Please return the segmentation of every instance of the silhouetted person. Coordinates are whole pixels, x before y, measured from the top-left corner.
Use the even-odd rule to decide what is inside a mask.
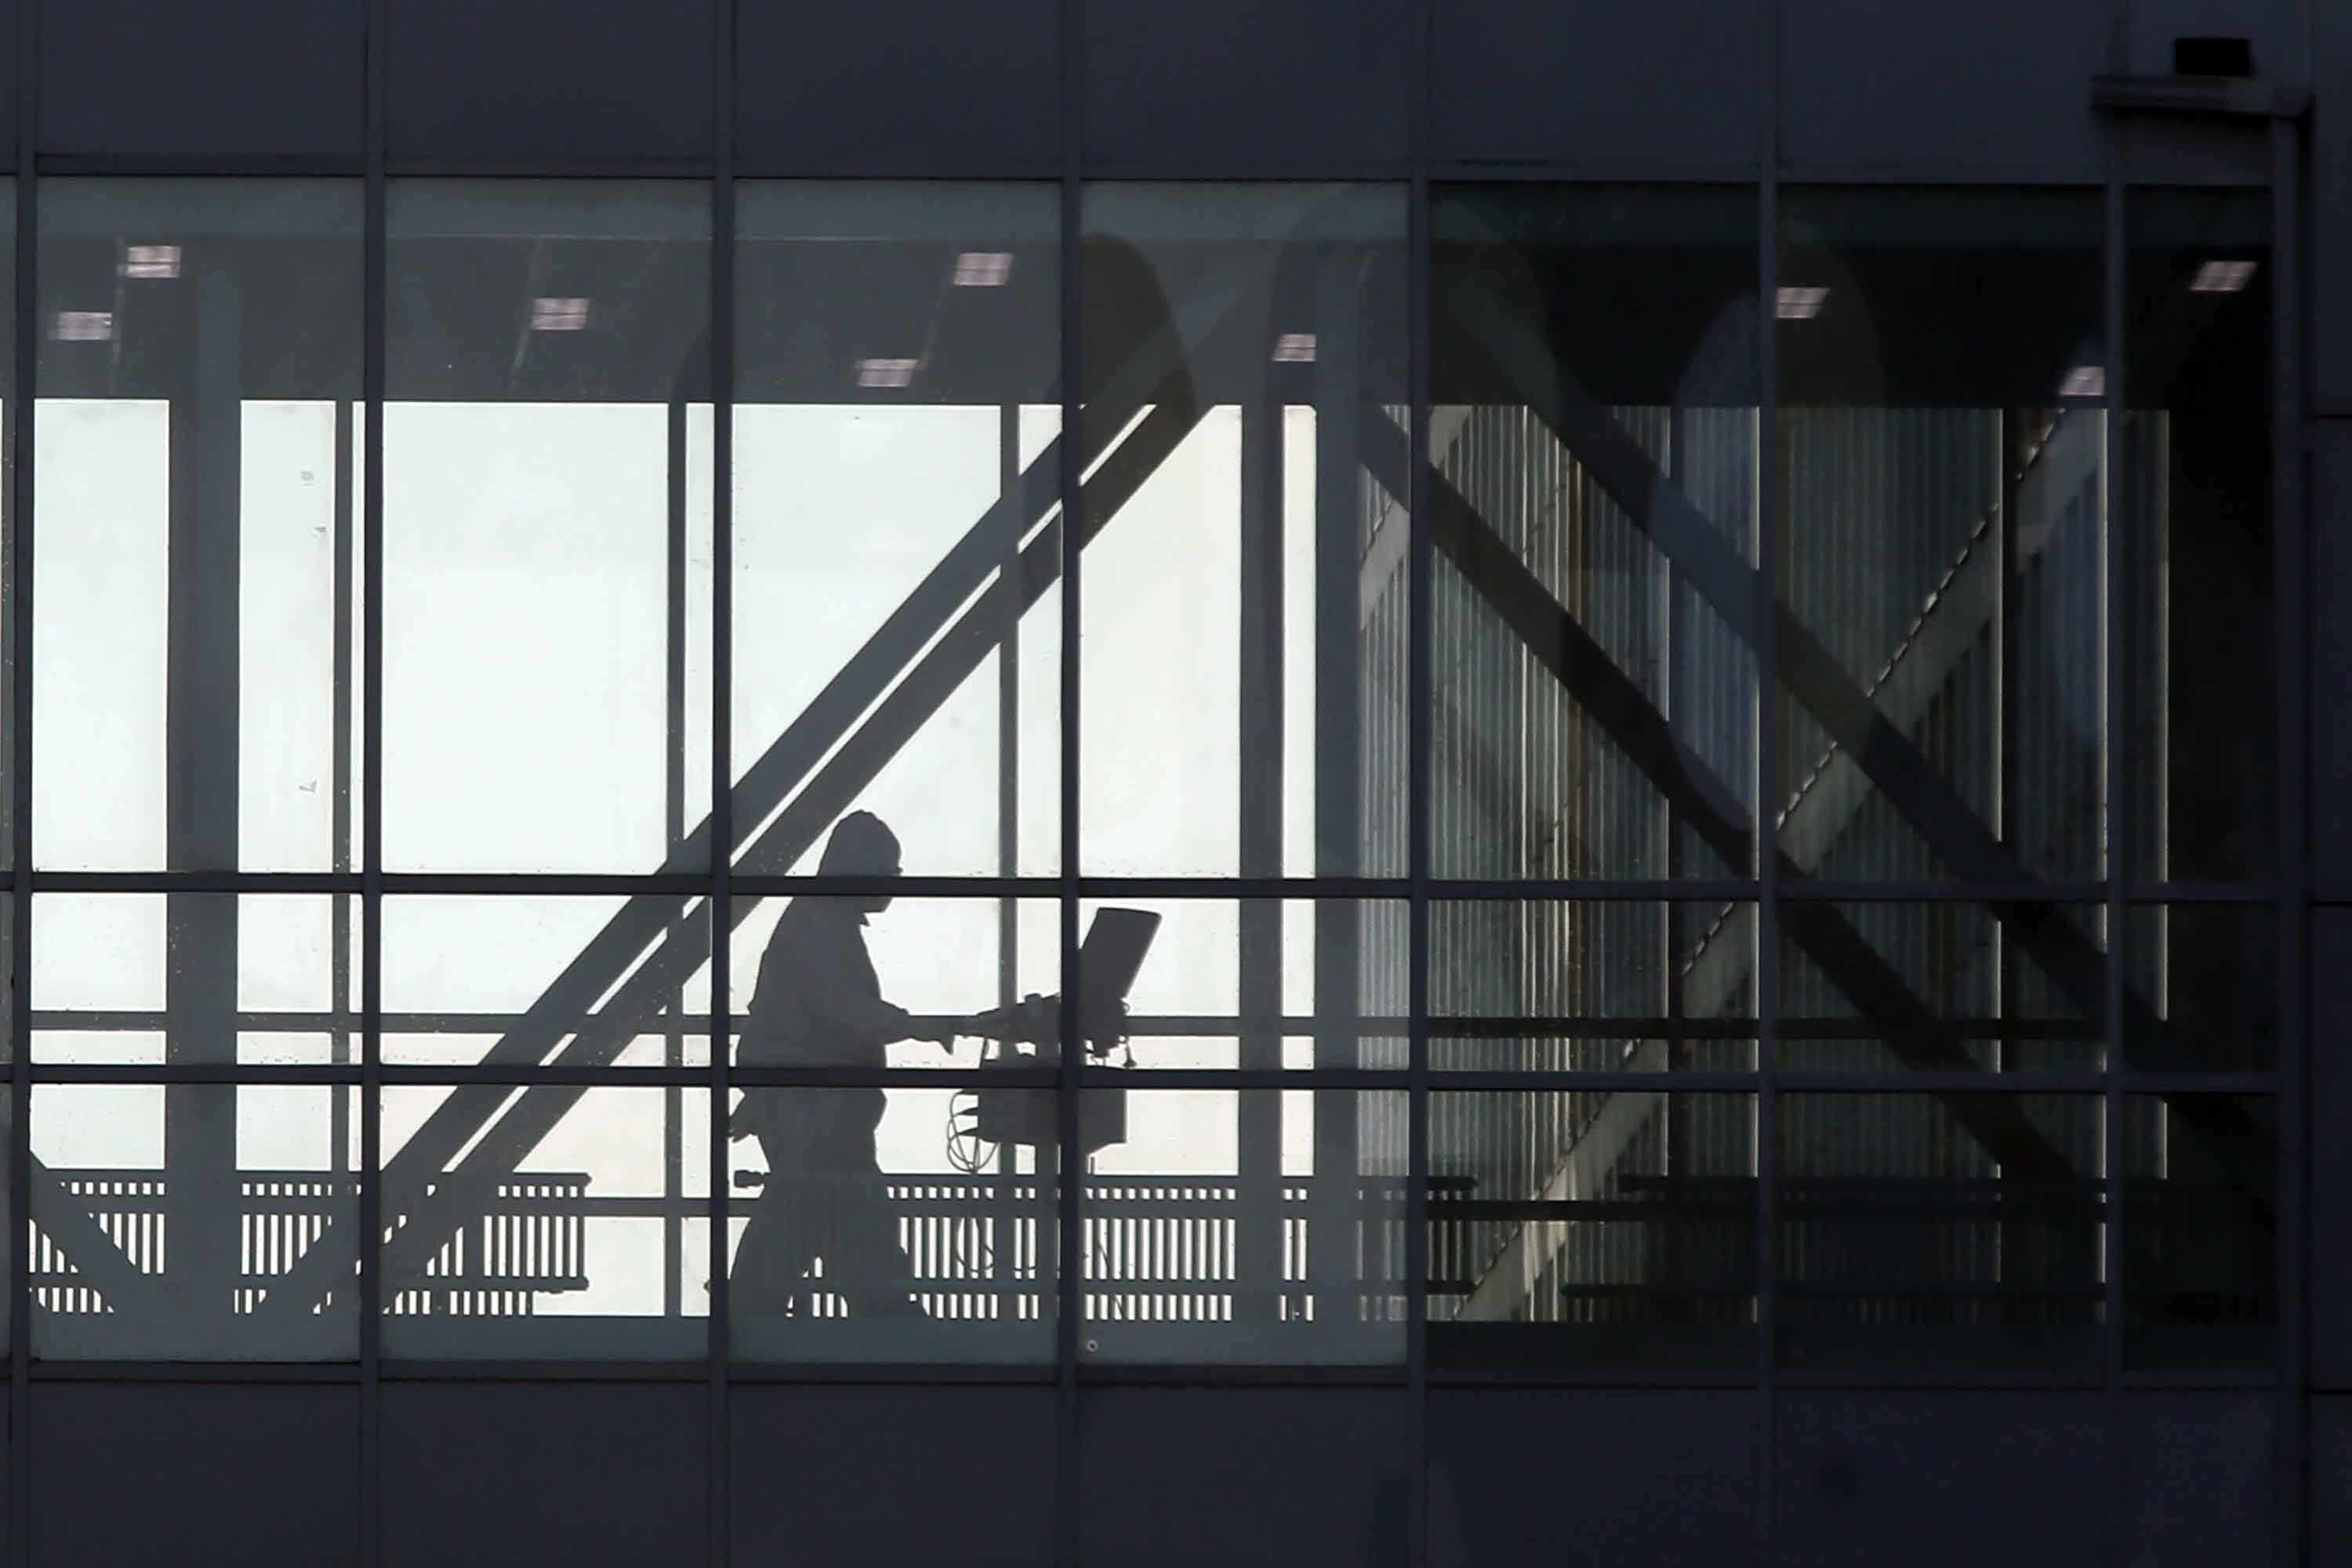
[[[909,1262],[900,1244],[876,1152],[875,1134],[887,1101],[880,1087],[748,1090],[730,1126],[734,1135],[758,1138],[771,1171],[736,1255],[730,1289],[743,1310],[755,1314],[805,1309],[819,1290],[845,1297],[855,1315],[919,1314]],[[865,944],[864,926],[891,901],[887,895],[803,897],[787,903],[762,959],[737,1058],[741,1065],[885,1068],[888,1045],[914,1037],[952,1044],[953,1032],[918,1033],[907,1011],[885,1001]],[[844,817],[832,832],[820,865],[821,875],[896,877],[900,872],[898,842],[880,819],[861,810]],[[803,1288],[802,1277],[821,1258],[824,1278]]]

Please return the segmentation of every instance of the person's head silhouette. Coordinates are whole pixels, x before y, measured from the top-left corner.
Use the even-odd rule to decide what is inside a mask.
[[[851,813],[838,821],[828,840],[819,868],[819,875],[895,878],[901,874],[899,840],[876,815],[861,810]],[[886,910],[891,900],[887,894],[861,895],[851,901],[869,913]]]

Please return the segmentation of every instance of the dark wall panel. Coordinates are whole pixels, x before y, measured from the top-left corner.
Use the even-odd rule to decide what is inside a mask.
[[[730,1389],[732,1539],[735,1563],[771,1568],[922,1568],[949,1562],[983,1568],[1028,1568],[1053,1561],[1055,1395],[1049,1388],[785,1385],[737,1384]]]
[[[321,1568],[357,1562],[358,1390],[353,1386],[43,1384],[30,1394],[35,1561],[42,1568],[187,1568],[191,1564],[236,1564],[242,1568]]]
[[[2269,1563],[2272,1550],[2273,1425],[2271,1400],[2263,1395],[2230,1394],[2150,1394],[2131,1396],[2126,1405],[2123,1440],[2126,1483],[2127,1562],[2137,1568],[2207,1568],[2218,1563]]]
[[[1785,0],[1782,146],[1788,163],[1800,168],[1969,171],[2051,181],[2095,181],[2100,177],[2099,141],[2089,102],[2090,78],[2112,67],[2107,6],[2038,0],[1976,0],[1965,5],[1887,5],[1882,0]]]
[[[2102,1395],[1949,1392],[1782,1392],[1778,1398],[1776,1563],[1793,1568],[1879,1568],[1897,1561],[1908,1568],[2073,1568],[2106,1560],[2112,1417]]]
[[[2315,405],[2323,413],[2352,416],[2352,5],[2323,3],[2316,5],[2315,89],[2312,136],[2313,311],[2315,325]]]
[[[1431,1394],[1429,1532],[1432,1568],[1477,1568],[1496,1563],[1541,1563],[1563,1568],[1611,1568],[1633,1563],[1717,1563],[1746,1562],[1752,1548],[1757,1489],[1755,1400],[1745,1394],[1706,1391],[1443,1390]]]
[[[364,6],[360,0],[238,0],[230,7],[172,0],[74,0],[41,5],[39,22],[39,117],[42,151],[65,153],[190,156],[265,155],[359,158],[363,146]],[[6,54],[13,71],[16,29],[13,6],[5,25]]]
[[[2323,1385],[2352,1390],[2352,1249],[2344,1239],[2352,1236],[2352,1142],[2343,1131],[2352,1125],[2352,909],[2327,908],[2313,914],[2312,1050],[2309,1086],[2311,1103],[2305,1125],[2316,1134],[2306,1140],[2311,1157],[2310,1275],[2314,1380]]]
[[[2342,800],[2344,782],[2352,779],[2352,420],[2320,420],[2315,426],[2314,493],[2311,498],[2312,538],[2310,626],[2313,639],[2310,776],[2315,809],[2311,813],[2312,860],[2315,889],[2322,898],[2352,899],[2352,815],[2329,805]]]
[[[663,1384],[386,1384],[382,1396],[383,1564],[387,1568],[494,1563],[505,1568],[575,1568],[583,1563],[656,1563],[688,1568],[703,1564],[706,1535],[708,1394],[700,1386]]]
[[[2308,1494],[2311,1500],[2312,1537],[2308,1562],[2314,1564],[2352,1563],[2352,1396],[2329,1396],[2314,1399],[2311,1411],[2313,1459]]]
[[[391,0],[386,113],[389,153],[395,157],[482,159],[707,156],[712,148],[713,5],[708,0]]]
[[[1439,158],[1654,163],[1661,167],[1740,172],[1755,168],[1762,144],[1758,8],[1707,0],[1662,0],[1632,7],[1601,0],[1570,0],[1538,6],[1524,0],[1452,0],[1433,41],[1432,153]]]
[[[1081,1396],[1082,1483],[1079,1519],[1085,1561],[1129,1568],[1194,1568],[1208,1563],[1281,1563],[1286,1568],[1401,1568],[1405,1562],[1405,1480],[1410,1431],[1406,1397],[1401,1390],[1171,1387],[1092,1388]]]
[[[1129,0],[1093,0],[1085,7],[1085,141],[1088,156],[1114,160],[1192,158],[1239,162],[1344,163],[1405,158],[1414,76],[1420,58],[1409,0],[1191,0],[1181,5],[1137,5]]]
[[[941,5],[928,0],[862,0],[853,5],[811,4],[804,0],[739,0],[737,27],[738,153],[747,160],[843,159],[958,163],[1057,158],[1061,151],[1059,12],[1055,0],[998,0],[989,5]]]

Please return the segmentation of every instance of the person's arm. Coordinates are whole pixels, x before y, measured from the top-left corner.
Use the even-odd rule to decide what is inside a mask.
[[[867,954],[854,934],[835,952],[827,954],[826,977],[823,984],[812,988],[811,1010],[818,1027],[866,1044],[885,1046],[903,1040],[922,1039],[950,1047],[955,1036],[951,1028],[918,1032],[909,1012],[883,999]]]

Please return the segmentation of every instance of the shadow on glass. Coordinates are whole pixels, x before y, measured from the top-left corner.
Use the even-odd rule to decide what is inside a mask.
[[[359,440],[362,342],[362,199],[359,181],[62,179],[41,182],[37,367],[35,724],[35,858],[46,867],[124,870],[352,870],[360,833],[357,717],[365,652],[360,637]]]
[[[1756,563],[1758,347],[1755,196],[1738,190],[1441,186],[1433,203],[1430,536],[1436,552],[1433,623],[1432,852],[1437,876],[1517,879],[1738,877],[1753,874],[1756,679],[1751,588]]]
[[[1395,1365],[1405,1360],[1404,1237],[1408,1100],[1402,1091],[1147,1089],[1104,1084],[1098,1075],[1083,1098],[1081,1121],[1087,1149],[1081,1244],[1085,1315],[1079,1336],[1081,1359],[1100,1363]]]
[[[1430,913],[1430,1066],[1433,1071],[1618,1072],[1752,1071],[1755,1066],[1755,904],[1716,900],[1570,902],[1465,900],[1435,901]]]
[[[1783,205],[1777,323],[1783,503],[1778,632],[1782,697],[1781,776],[1770,782],[1780,847],[1794,874],[1843,879],[2094,880],[2105,874],[2108,509],[2101,203],[2094,192],[1820,189],[1791,191]]]
[[[33,1091],[30,1285],[37,1308],[32,1353],[47,1359],[126,1359],[153,1361],[308,1361],[355,1359],[359,1351],[353,1245],[358,1222],[357,1126],[352,1089],[321,1085],[42,1085]]]
[[[1433,1096],[1430,1115],[1429,1354],[1433,1367],[1551,1363],[1730,1368],[1753,1365],[1756,1306],[1755,1096],[1645,1090],[1442,1092]]]
[[[470,1085],[393,1087],[383,1090],[383,1353],[406,1359],[698,1360],[708,1352],[709,1231],[709,1091],[679,1088]],[[449,1130],[469,1124],[487,1129],[464,1147],[452,1147]]]
[[[1790,1367],[1894,1366],[1939,1370],[2029,1365],[2095,1373],[2101,1365],[2105,1311],[2105,1102],[2096,1096],[1806,1093],[1780,1098],[1780,1353]]]
[[[1852,1073],[2097,1071],[2105,1062],[2105,911],[2097,905],[1840,902],[1790,900],[1780,906],[1779,1067],[1790,1071]]]
[[[1059,202],[1050,185],[755,180],[739,185],[735,412],[733,416],[732,757],[737,865],[747,873],[811,872],[831,818],[855,805],[906,829],[906,869],[920,875],[1051,875],[1059,868]]]

